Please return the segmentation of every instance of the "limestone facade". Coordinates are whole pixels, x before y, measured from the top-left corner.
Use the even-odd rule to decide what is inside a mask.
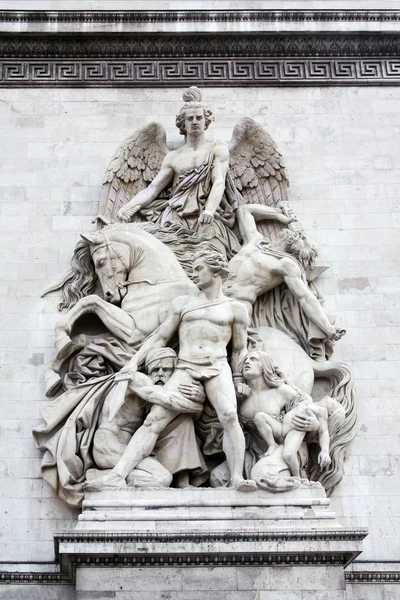
[[[213,107],[217,119],[208,132],[210,138],[228,140],[238,119],[246,114],[261,123],[276,141],[286,160],[291,183],[289,197],[310,238],[320,248],[320,262],[331,267],[318,280],[327,307],[337,314],[338,321],[348,333],[337,345],[337,357],[351,363],[359,385],[359,420],[343,480],[334,493],[332,505],[344,527],[368,527],[370,532],[364,543],[364,552],[348,571],[347,587],[337,578],[335,595],[328,600],[395,599],[400,592],[399,585],[351,583],[359,571],[399,572],[400,526],[400,439],[398,435],[400,415],[400,160],[398,153],[400,130],[400,87],[256,87],[206,87],[203,99]],[[80,232],[93,230],[92,219],[97,213],[100,188],[107,164],[119,143],[137,127],[156,118],[166,126],[170,148],[177,148],[181,139],[174,124],[182,89],[171,86],[157,89],[58,88],[28,89],[4,89],[0,90],[1,152],[0,183],[1,211],[0,215],[1,395],[0,411],[1,541],[0,571],[28,572],[32,571],[55,572],[53,533],[74,528],[78,515],[58,500],[40,475],[41,453],[36,449],[30,430],[40,423],[39,409],[47,403],[43,391],[43,364],[52,358],[58,298],[56,293],[41,300],[41,291],[65,271]],[[163,569],[163,589],[156,578],[153,586],[145,583],[149,599],[206,599],[213,590],[216,600],[309,600],[325,600],[324,591],[309,591],[309,579],[289,579],[284,567],[254,567],[250,578],[248,568],[237,567],[225,573],[222,567],[208,569],[209,591],[196,589],[196,572],[182,570],[172,584]],[[0,598],[76,598],[72,585],[29,586],[0,586]],[[147,598],[140,585],[143,569],[119,579],[120,591],[112,598]],[[38,2],[35,9],[127,9],[126,3],[84,3]],[[0,9],[29,9],[28,2],[0,2]],[[396,8],[395,3],[373,2],[356,8]],[[85,576],[81,574],[79,598],[85,599]],[[328,573],[319,572],[321,579],[338,577],[334,568]],[[159,3],[134,8],[158,9]],[[281,8],[294,8],[295,2],[284,2]],[[336,3],[335,8],[348,8],[347,3]],[[226,8],[213,1],[211,8]],[[230,1],[229,8],[240,8]]]
[[[294,209],[304,223],[311,239],[319,245],[322,262],[331,268],[319,278],[327,307],[335,312],[349,333],[337,344],[337,355],[352,364],[359,385],[359,425],[342,482],[334,494],[333,506],[344,525],[370,527],[361,561],[390,562],[398,555],[400,530],[399,499],[399,377],[400,291],[399,286],[400,164],[397,153],[400,124],[400,89],[391,87],[341,88],[234,89],[207,88],[205,98],[215,108],[216,120],[208,135],[229,141],[233,126],[242,115],[252,116],[265,126],[277,142],[286,159],[291,181],[289,190]],[[172,146],[180,144],[173,120],[181,90],[86,89],[2,90],[1,101],[3,138],[0,182],[2,202],[1,225],[2,298],[2,438],[1,445],[2,493],[3,562],[53,561],[53,533],[74,526],[77,516],[57,499],[39,474],[40,454],[35,448],[30,429],[39,423],[39,408],[46,403],[43,394],[43,364],[52,356],[54,324],[57,318],[57,294],[40,300],[40,292],[67,268],[71,253],[81,231],[90,231],[97,206],[101,181],[109,159],[118,143],[139,125],[156,117],[165,124]]]

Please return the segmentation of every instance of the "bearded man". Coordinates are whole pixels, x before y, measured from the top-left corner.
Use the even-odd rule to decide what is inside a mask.
[[[92,480],[103,475],[102,471],[112,469],[123,455],[134,433],[142,425],[148,411],[146,400],[150,386],[163,386],[167,383],[174,371],[177,359],[176,353],[169,347],[151,350],[146,357],[145,368],[148,376],[141,374],[135,385],[131,385],[124,404],[115,416],[110,421],[110,395],[105,399],[99,418],[99,424],[93,439],[93,457],[99,469],[92,469],[87,472],[88,488],[90,489]],[[175,417],[162,432],[151,456],[144,457],[136,467],[127,476],[127,483],[146,486],[170,486],[174,475],[176,487],[184,487],[190,484],[199,485],[208,479],[208,472],[198,446],[191,414],[182,414]],[[203,388],[198,381],[190,385],[181,385],[178,391],[188,399],[202,403],[205,397]]]

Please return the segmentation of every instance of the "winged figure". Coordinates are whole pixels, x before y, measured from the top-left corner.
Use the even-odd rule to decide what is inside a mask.
[[[345,333],[335,327],[312,281],[321,270],[316,265],[317,250],[308,240],[288,201],[288,178],[283,159],[272,137],[254,119],[243,117],[236,125],[230,142],[206,139],[205,133],[215,117],[202,101],[199,89],[193,86],[183,93],[184,104],[175,120],[184,141],[182,147],[169,151],[165,131],[160,123],[145,124],[122,143],[109,164],[102,188],[96,234],[80,236],[69,271],[60,282],[45,292],[62,289],[63,299],[60,307],[69,309],[56,324],[56,358],[46,371],[47,395],[52,396],[63,387],[66,400],[71,387],[72,404],[66,403],[63,410],[56,409],[57,419],[47,426],[42,447],[49,450],[48,465],[63,473],[64,455],[69,456],[70,444],[61,445],[53,457],[54,438],[68,420],[73,445],[84,417],[89,440],[96,430],[99,411],[103,405],[111,406],[108,419],[111,423],[126,400],[131,361],[150,347],[177,341],[173,336],[184,328],[192,334],[180,337],[177,373],[208,381],[219,376],[219,360],[223,357],[229,384],[228,408],[236,405],[233,383],[239,396],[243,373],[231,373],[226,360],[235,343],[244,351],[249,339],[274,354],[277,348],[284,350],[282,359],[291,361],[298,348],[313,366],[305,383],[307,393],[312,393],[313,373],[332,374],[332,397],[345,407],[350,434],[354,423],[353,383],[346,368],[327,360],[331,356],[333,343]],[[235,422],[236,442],[227,447],[231,483],[241,477],[244,441],[239,422]],[[71,486],[73,503],[81,498],[88,468],[96,460],[81,460],[78,479],[67,470],[63,490]],[[323,484],[330,489],[342,476],[342,449],[350,438],[341,432],[333,467]],[[204,410],[196,425],[199,431],[204,423],[204,440],[215,430],[226,420]],[[85,321],[81,332],[81,317],[94,313],[100,322],[99,335],[105,338],[100,344]],[[127,459],[143,451],[135,434],[129,442],[133,455],[125,450],[115,466],[125,457],[130,470],[137,467]],[[167,409],[178,411],[177,398],[187,406],[177,389],[168,401]],[[230,342],[217,348],[216,366],[210,358],[211,349],[225,337]],[[321,477],[311,456],[309,467],[314,479]],[[306,414],[302,431],[312,431],[313,425]],[[233,306],[240,310],[240,327],[232,316]],[[96,379],[104,360],[108,374]],[[197,351],[192,361],[183,342]],[[214,397],[211,387],[206,393],[208,402]],[[199,321],[197,339],[192,326]],[[86,441],[79,452],[86,457]],[[120,375],[113,374],[125,362]],[[199,293],[204,293],[204,299],[198,304]],[[94,378],[88,364],[96,370]]]
[[[262,127],[251,118],[245,117],[238,122],[229,145],[221,141],[213,142],[205,139],[203,134],[214,119],[212,113],[201,101],[200,91],[193,87],[183,94],[185,104],[176,119],[177,126],[186,139],[186,143],[176,151],[169,152],[166,143],[166,132],[161,124],[153,122],[137,130],[120,145],[112,159],[105,174],[100,201],[98,221],[100,227],[116,219],[127,221],[136,216],[136,220],[156,222],[164,226],[178,224],[194,232],[214,219],[222,219],[232,229],[234,221],[229,205],[234,209],[242,202],[277,207],[292,215],[287,196],[289,182],[283,159],[274,141]],[[258,230],[274,242],[284,226],[276,221],[259,223]]]
[[[165,130],[161,124],[153,122],[137,130],[120,145],[108,166],[104,179],[99,208],[99,227],[116,219],[119,210],[130,201],[132,197],[149,185],[159,172],[163,161],[168,151]]]
[[[102,190],[98,220],[101,227],[113,220],[142,222],[144,227],[173,250],[187,274],[191,277],[191,259],[199,244],[207,243],[219,250],[229,259],[236,255],[244,241],[238,217],[238,207],[244,205],[266,207],[271,211],[253,210],[250,218],[255,220],[257,229],[264,237],[267,243],[276,244],[283,230],[295,232],[285,249],[300,263],[311,291],[321,304],[322,298],[312,281],[323,270],[315,265],[317,250],[308,240],[288,201],[289,181],[283,158],[271,136],[253,119],[244,116],[235,126],[230,143],[207,140],[204,134],[214,118],[211,111],[202,103],[199,89],[193,87],[183,93],[185,103],[176,118],[176,124],[186,143],[176,150],[167,151],[165,129],[158,122],[146,125],[124,141],[113,158],[107,170]],[[260,296],[254,304],[252,315],[254,326],[272,326],[285,332],[302,345],[314,358],[322,360],[332,354],[331,335],[310,320],[288,286],[282,283]]]

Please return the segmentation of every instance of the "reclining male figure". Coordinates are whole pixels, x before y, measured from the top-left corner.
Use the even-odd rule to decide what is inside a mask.
[[[289,218],[276,208],[253,204],[239,206],[236,212],[236,218],[244,245],[229,263],[230,278],[224,284],[224,294],[241,301],[246,305],[250,316],[255,302],[258,297],[281,284],[285,283],[309,318],[322,332],[328,340],[338,340],[345,334],[345,330],[334,328],[319,300],[308,287],[303,267],[294,255],[305,249],[305,242],[299,233],[288,229],[283,230],[276,241],[272,243],[257,230],[256,222],[270,219],[277,220],[288,225],[293,219]]]

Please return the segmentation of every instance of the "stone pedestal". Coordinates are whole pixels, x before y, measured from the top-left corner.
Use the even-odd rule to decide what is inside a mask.
[[[277,495],[260,490],[250,494],[225,489],[145,490],[126,488],[87,493],[77,527],[72,533],[56,534],[55,543],[62,570],[76,573],[77,599],[95,598],[205,600],[212,594],[214,600],[248,600],[255,598],[262,600],[290,600],[308,598],[306,593],[313,591],[315,600],[328,590],[332,591],[334,600],[345,599],[344,569],[362,550],[361,543],[367,532],[359,529],[343,529],[330,508],[324,490],[318,484]]]

